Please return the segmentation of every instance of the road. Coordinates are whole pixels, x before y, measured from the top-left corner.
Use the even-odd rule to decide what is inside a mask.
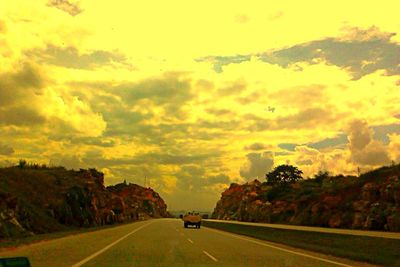
[[[192,228],[184,229],[181,220],[173,219],[160,219],[138,222],[107,229],[70,236],[1,252],[0,257],[17,256],[28,256],[33,266],[71,266],[75,267],[86,266],[359,266],[363,264],[293,248],[233,234],[203,227],[199,229]]]
[[[308,231],[326,233],[344,234],[349,235],[365,236],[374,237],[386,238],[395,239],[400,239],[400,232],[390,232],[362,230],[346,229],[329,228],[317,227],[304,226],[292,225],[277,224],[259,223],[245,222],[235,221],[219,220],[209,219],[206,221],[219,222],[255,226],[282,229]]]

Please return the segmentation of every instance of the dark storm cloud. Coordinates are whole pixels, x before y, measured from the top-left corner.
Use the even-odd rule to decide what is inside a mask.
[[[57,8],[67,13],[72,16],[75,16],[79,14],[83,11],[78,5],[72,3],[67,0],[49,0],[49,2],[47,4],[48,6]]]
[[[114,63],[118,63],[130,68],[133,67],[127,62],[127,58],[122,54],[116,51],[112,52],[101,50],[97,50],[86,53],[80,53],[77,48],[71,46],[65,47],[60,47],[50,44],[44,49],[34,49],[26,52],[26,56],[36,58],[38,62],[45,63],[68,68],[85,69],[92,69],[106,65]]]
[[[337,66],[350,72],[355,80],[378,70],[385,70],[386,75],[400,75],[400,45],[390,39],[396,34],[380,32],[375,26],[368,29],[352,28],[346,29],[347,35],[343,38],[329,38],[296,45],[288,48],[251,55],[246,55],[211,57],[200,58],[199,61],[208,61],[213,63],[216,72],[222,72],[224,65],[241,63],[249,60],[254,56],[265,62],[272,64],[276,64],[282,67],[287,68],[297,63],[304,62],[311,64],[316,64],[324,60],[328,64]]]
[[[0,142],[0,155],[4,155],[7,156],[11,155],[15,152],[13,148],[5,144],[1,144]]]

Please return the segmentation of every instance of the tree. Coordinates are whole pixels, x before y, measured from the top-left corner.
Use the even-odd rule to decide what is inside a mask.
[[[289,165],[283,164],[285,165],[280,165],[278,166],[272,171],[267,174],[266,173],[267,184],[275,186],[284,185],[290,184],[303,179],[302,176],[303,172],[295,166]]]
[[[19,168],[24,168],[27,164],[26,160],[22,159],[20,159],[18,165]]]
[[[319,171],[318,174],[316,174],[314,178],[316,182],[320,183],[324,182],[322,181],[326,179],[329,177],[329,172],[325,171]]]

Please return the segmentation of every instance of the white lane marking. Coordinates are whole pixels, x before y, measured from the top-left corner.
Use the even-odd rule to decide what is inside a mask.
[[[187,239],[190,243],[194,244],[194,242],[190,239],[189,238]]]
[[[232,237],[250,242],[263,246],[279,250],[297,255],[303,256],[309,258],[315,259],[321,261],[333,264],[340,266],[350,267],[354,267],[354,266],[330,260],[307,254],[302,253],[279,247],[251,239],[239,236],[233,234],[215,230],[207,227],[207,230],[216,232],[220,234],[226,235]]]
[[[207,252],[203,250],[203,253],[213,260],[213,261],[218,262],[218,260]]]
[[[148,223],[138,228],[137,228],[124,236],[113,242],[102,249],[96,252],[88,257],[73,265],[70,267],[77,267],[81,266],[89,261],[94,258],[101,254],[126,238],[131,235],[149,225],[153,223],[155,221]]]

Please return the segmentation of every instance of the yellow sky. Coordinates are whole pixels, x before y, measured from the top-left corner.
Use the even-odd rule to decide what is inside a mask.
[[[33,0],[0,1],[0,164],[9,165],[21,158],[42,163],[60,164],[70,168],[95,167],[106,173],[106,183],[111,184],[125,180],[142,184],[144,176],[150,177],[151,185],[160,192],[172,209],[211,209],[224,187],[235,181],[242,182],[257,178],[263,181],[265,173],[275,166],[288,162],[297,166],[309,177],[322,169],[335,173],[354,173],[358,166],[365,170],[399,160],[400,111],[398,107],[400,100],[400,22],[398,18],[399,1],[284,1],[202,1],[196,4],[185,1],[153,1]]]

